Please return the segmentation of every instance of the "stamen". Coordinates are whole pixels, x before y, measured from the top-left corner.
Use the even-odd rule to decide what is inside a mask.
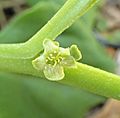
[[[56,51],[52,52],[55,54],[58,52]]]
[[[60,64],[60,60],[61,62],[63,58],[61,57],[59,52],[55,51],[51,53],[50,53],[46,59],[46,63],[50,65],[56,66],[59,62]]]
[[[47,69],[46,65],[45,68],[46,69]]]
[[[51,61],[53,61],[53,59],[52,58],[48,56],[47,59]]]
[[[50,60],[46,59],[46,63],[47,62]]]
[[[55,67],[57,65],[57,61],[55,60],[53,67]]]
[[[54,54],[50,54],[50,57],[54,56],[52,55]]]

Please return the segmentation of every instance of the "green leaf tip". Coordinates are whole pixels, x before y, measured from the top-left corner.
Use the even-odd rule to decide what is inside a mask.
[[[61,80],[65,77],[64,70],[65,66],[67,68],[71,68],[72,66],[72,68],[76,67],[76,61],[80,60],[82,56],[81,57],[81,52],[79,50],[76,45],[73,45],[69,48],[65,48],[59,47],[59,43],[55,41],[53,41],[49,39],[45,39],[43,43],[44,52],[38,57],[32,61],[33,66],[36,70],[41,71],[43,71],[44,74],[47,79],[52,81],[56,81]]]

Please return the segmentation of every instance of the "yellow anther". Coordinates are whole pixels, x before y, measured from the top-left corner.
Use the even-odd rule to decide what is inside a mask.
[[[51,61],[53,61],[53,59],[52,58],[48,56],[47,59]]]
[[[55,54],[58,52],[56,51],[52,52]]]
[[[50,54],[50,57],[54,56],[52,55],[54,54]]]
[[[46,59],[46,62],[48,62],[48,59]]]

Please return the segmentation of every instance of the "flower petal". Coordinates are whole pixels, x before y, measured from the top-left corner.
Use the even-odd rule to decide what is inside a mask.
[[[45,76],[48,80],[55,81],[62,80],[63,79],[65,75],[64,76],[64,71],[63,67],[57,64],[56,66],[48,65],[47,64],[44,70],[44,74]]]
[[[38,70],[43,70],[44,69],[46,64],[44,55],[41,55],[41,56],[32,61],[33,67]]]
[[[65,56],[61,62],[61,65],[64,67],[76,67],[75,60],[72,56]]]
[[[60,48],[60,55],[64,57],[64,56],[69,55],[70,55],[70,49],[69,48],[65,48],[64,50],[64,48]]]
[[[59,50],[59,43],[56,42],[49,39],[45,39],[43,43],[43,48],[44,46],[45,53],[51,52]]]
[[[82,55],[80,51],[76,45],[72,45],[70,48],[70,52],[71,56],[73,56],[77,62],[78,61],[82,58]]]

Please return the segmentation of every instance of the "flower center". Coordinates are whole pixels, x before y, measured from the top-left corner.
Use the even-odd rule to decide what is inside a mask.
[[[53,52],[48,54],[48,56],[46,58],[46,64],[48,64],[54,66],[57,64],[59,64],[62,60],[62,56],[60,56],[60,53],[56,51]]]

